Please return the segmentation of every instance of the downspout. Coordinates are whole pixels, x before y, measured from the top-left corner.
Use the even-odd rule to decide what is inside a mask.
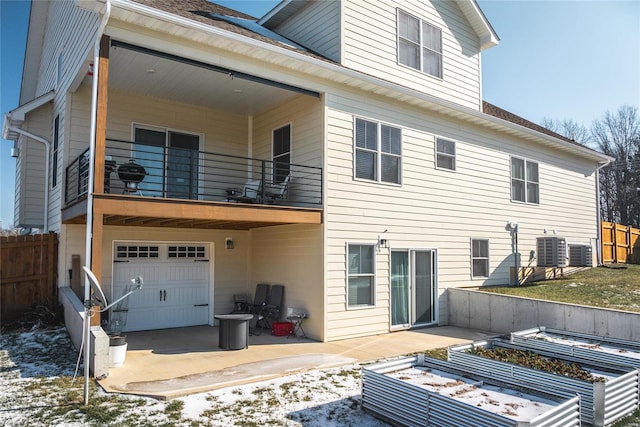
[[[100,41],[110,16],[111,10],[111,1],[107,0],[104,9],[104,13],[96,34],[96,41],[94,47],[94,67],[92,85],[91,115],[89,145],[89,173],[87,203],[86,233],[85,244],[85,265],[91,268],[92,257],[93,219],[93,196],[95,152],[97,103],[99,70],[99,65]],[[84,368],[84,404],[88,406],[89,400],[89,390],[90,324],[90,282],[85,278],[85,290],[84,295],[85,311]]]
[[[28,138],[32,139],[45,145],[46,156],[45,159],[45,171],[44,202],[43,232],[48,234],[48,220],[49,198],[49,174],[50,166],[49,162],[50,150],[51,145],[49,141],[39,136],[29,132],[17,127],[11,126],[8,129],[11,131],[18,133]]]

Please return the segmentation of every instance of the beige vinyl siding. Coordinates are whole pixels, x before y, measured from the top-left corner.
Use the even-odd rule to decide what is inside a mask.
[[[93,47],[95,43],[95,36],[100,20],[101,15],[88,11],[77,6],[75,1],[56,1],[50,3],[42,54],[38,76],[37,95],[56,89],[60,97],[69,87],[81,68],[93,53]],[[61,82],[58,82],[58,57],[62,54]]]
[[[305,47],[311,50],[337,62],[340,62],[340,18],[340,1],[332,0],[312,2],[293,17],[289,19],[275,29],[276,32]]]
[[[335,97],[329,97],[328,125],[327,202],[325,217],[327,236],[328,340],[345,338],[359,331],[373,333],[388,330],[389,319],[388,270],[388,250],[377,253],[376,306],[368,309],[350,310],[346,308],[346,286],[345,257],[346,243],[375,243],[378,234],[387,229],[392,248],[437,248],[441,323],[446,323],[446,303],[442,290],[451,287],[503,284],[509,283],[509,268],[514,265],[509,232],[505,228],[508,220],[520,223],[519,246],[523,265],[529,261],[529,251],[535,250],[535,240],[546,229],[555,229],[569,241],[588,244],[597,236],[595,197],[595,164],[581,161],[552,150],[480,128],[461,124],[446,118],[398,106],[391,109],[381,100]],[[402,128],[402,187],[353,180],[353,115],[384,122]],[[540,205],[510,202],[510,159],[512,155],[538,162],[540,179]],[[483,280],[471,280],[470,238],[490,239],[490,278]],[[435,169],[435,137],[442,137],[456,141],[456,172]]]
[[[271,160],[272,154],[272,148],[273,130],[291,123],[292,134],[291,145],[291,163],[322,167],[322,135],[323,127],[322,104],[319,99],[301,95],[292,100],[272,109],[265,113],[255,116],[253,122],[253,140],[252,157]],[[292,184],[296,178],[292,176]]]
[[[16,226],[33,227],[42,227],[44,223],[44,210],[45,188],[45,176],[46,150],[43,143],[20,135],[20,142],[18,146],[20,150],[19,161],[16,165],[16,187],[15,216]],[[51,105],[47,104],[28,114],[22,128],[28,132],[50,141],[52,136],[51,117]]]
[[[455,3],[447,1],[426,2],[415,0],[398,1],[354,0],[345,2],[344,6],[343,65],[373,76],[385,79],[476,110],[480,109],[481,93],[479,40]],[[442,30],[443,78],[439,79],[398,63],[397,58],[397,38],[396,25],[398,8]]]
[[[256,283],[283,284],[285,289],[283,314],[288,307],[303,309],[309,315],[304,324],[304,329],[308,336],[318,340],[323,340],[323,294],[322,227],[317,225],[289,225],[274,227],[259,228],[251,230],[251,285],[253,294]]]

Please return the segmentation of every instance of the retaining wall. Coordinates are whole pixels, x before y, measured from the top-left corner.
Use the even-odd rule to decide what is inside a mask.
[[[447,289],[448,306],[448,325],[489,331],[499,333],[506,333],[541,326],[627,340],[640,341],[640,313],[590,307],[573,304],[553,302],[521,297],[510,296],[468,289],[451,288]]]

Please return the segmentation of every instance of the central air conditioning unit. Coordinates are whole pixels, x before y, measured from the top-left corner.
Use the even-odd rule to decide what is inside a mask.
[[[537,267],[568,267],[567,248],[566,238],[555,236],[549,237],[541,237],[537,238]]]
[[[569,256],[569,265],[573,266],[592,267],[592,263],[593,257],[592,252],[592,248],[590,245],[578,244],[568,244]]]

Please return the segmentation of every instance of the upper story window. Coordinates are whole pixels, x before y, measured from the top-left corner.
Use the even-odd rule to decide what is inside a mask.
[[[347,299],[349,307],[366,306],[374,305],[375,267],[375,245],[365,245],[349,244],[347,250],[348,257],[347,274]]]
[[[539,204],[539,182],[538,163],[528,160],[512,157],[511,160],[511,200],[515,201],[535,204]]]
[[[455,160],[456,160],[455,142],[439,138],[436,138],[436,167],[444,169],[455,170],[456,168]]]
[[[430,24],[399,9],[397,30],[398,38],[398,62],[402,64],[439,78],[442,78],[442,30]]]
[[[380,182],[400,184],[401,180],[401,129],[375,122],[357,118],[355,122],[355,177]]]

